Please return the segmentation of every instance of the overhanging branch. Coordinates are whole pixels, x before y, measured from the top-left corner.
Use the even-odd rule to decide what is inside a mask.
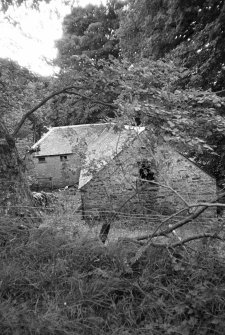
[[[67,90],[66,91],[65,93],[72,95],[76,95],[81,97],[82,98],[89,100],[95,103],[103,105],[107,107],[109,107],[113,109],[117,109],[117,106],[113,104],[104,102],[99,100],[97,100],[91,97],[85,96],[85,95],[80,93]]]
[[[109,107],[113,109],[117,109],[117,106],[113,104],[107,103],[106,102],[94,99],[91,97],[86,96],[83,94],[78,92],[70,91],[78,88],[74,86],[71,86],[55,92],[49,95],[38,104],[29,111],[23,115],[22,119],[20,120],[11,136],[14,138],[16,137],[19,131],[26,120],[27,118],[41,107],[46,104],[49,100],[56,96],[64,93],[65,94],[76,95],[83,98],[91,101],[95,103],[101,104],[105,106]]]

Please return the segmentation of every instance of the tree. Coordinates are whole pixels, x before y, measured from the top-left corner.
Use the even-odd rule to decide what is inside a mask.
[[[168,0],[162,0],[158,1],[156,0],[150,1],[144,0],[138,1],[134,0],[130,0],[126,9],[120,12],[120,26],[116,33],[120,39],[120,44],[122,55],[133,61],[142,57],[151,57],[155,59],[162,57],[171,47],[171,32],[166,30],[166,23],[168,19]]]
[[[7,132],[4,126],[1,131],[1,176],[6,175],[5,168],[7,160],[13,160],[14,169],[18,168],[14,174],[19,179],[18,186],[21,182],[22,167],[18,159],[15,163],[15,138],[27,119],[52,99],[59,96],[74,96],[76,101],[83,100],[97,106],[102,106],[115,115],[114,122],[118,122],[118,127],[128,124],[132,125],[141,124],[152,130],[156,135],[173,144],[189,155],[191,151],[194,158],[200,153],[209,153],[217,156],[216,146],[210,144],[209,139],[214,134],[223,134],[225,123],[222,115],[225,104],[225,99],[209,91],[186,89],[179,87],[180,80],[187,75],[187,70],[176,66],[171,62],[143,60],[136,64],[130,64],[130,62],[113,59],[109,62],[102,60],[98,62],[99,69],[95,68],[97,63],[84,56],[77,58],[76,66],[79,71],[74,73],[70,78],[65,71],[62,83],[63,87],[46,96],[46,98],[39,102],[31,109],[26,112],[11,133]],[[10,180],[10,175],[15,170],[12,170],[4,180]],[[107,95],[111,91],[110,100]],[[9,187],[8,193],[12,192]],[[17,197],[14,202],[18,201]],[[16,181],[16,177],[12,180]]]
[[[150,1],[144,0],[138,1],[134,0],[130,0],[128,8],[121,12],[121,19],[120,26],[117,32],[120,39],[120,45],[122,50],[122,54],[133,61],[141,57],[158,59],[166,56],[169,59],[176,60],[177,63],[190,69],[190,75],[184,83],[193,87],[201,87],[204,89],[212,88],[215,92],[221,90],[225,87],[224,80],[224,50],[223,46],[224,34],[224,20],[225,2],[220,0],[204,0],[190,1],[172,0]]]
[[[73,57],[73,64],[68,68],[61,71],[55,81],[53,86],[53,90],[59,90],[67,86],[76,86],[79,91],[82,95],[71,95],[65,94],[54,98],[51,103],[50,110],[48,114],[48,120],[51,124],[56,126],[61,125],[68,125],[86,123],[92,123],[101,122],[110,118],[111,119],[116,116],[115,111],[110,105],[117,97],[120,92],[119,82],[120,76],[108,62],[104,60],[99,60],[97,63],[85,55]],[[89,96],[91,99],[86,99],[81,96]],[[99,103],[99,101],[104,101],[106,104]]]
[[[5,59],[0,59],[0,82],[1,88],[0,99],[1,115],[6,125],[9,132],[12,132],[16,124],[17,124],[24,113],[24,111],[32,107],[37,100],[42,99],[43,94],[48,92],[48,88],[50,84],[50,79],[35,75],[25,68],[12,61]],[[27,144],[31,141],[36,141],[41,137],[46,123],[43,117],[43,110],[40,110],[38,118],[35,114],[30,116],[25,125],[18,135],[19,140],[26,138]]]
[[[15,127],[13,132],[9,132],[4,122],[3,117],[0,117],[0,186],[2,191],[0,197],[0,210],[1,214],[5,214],[16,217],[26,218],[29,222],[38,217],[38,213],[34,209],[32,205],[32,200],[28,185],[25,178],[24,173],[25,168],[19,157],[15,140],[21,128],[25,123],[27,119],[43,106],[51,99],[61,94],[65,94],[82,96],[84,99],[93,100],[93,99],[78,92],[77,88],[73,86],[66,87],[61,90],[52,93],[23,115],[21,119]],[[114,109],[117,108],[113,105],[98,101],[98,103],[102,103]]]
[[[118,10],[124,6],[123,2],[119,0],[109,0],[105,6],[101,5],[99,6],[89,5],[84,8],[80,7],[74,7],[71,13],[65,17],[63,24],[63,37],[56,43],[58,50],[57,64],[63,67],[67,67],[73,63],[73,56],[84,54],[93,59],[108,59],[110,55],[117,57],[119,56],[119,41],[115,33],[119,26]]]

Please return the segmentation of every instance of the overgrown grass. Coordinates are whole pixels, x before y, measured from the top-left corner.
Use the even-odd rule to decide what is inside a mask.
[[[50,335],[57,334],[76,335],[117,334],[126,335],[130,334],[141,335],[145,334],[161,335],[166,334],[199,335],[224,334],[225,324],[225,264],[213,248],[208,246],[196,252],[176,250],[176,254],[165,248],[150,247],[132,269],[129,265],[129,259],[133,257],[139,246],[131,240],[126,239],[104,246],[96,239],[76,237],[72,240],[68,240],[68,236],[52,228],[33,229],[22,231],[17,228],[10,228],[10,222],[3,222],[1,226],[1,233],[6,232],[1,248],[0,283],[1,287],[0,304],[0,331],[2,335],[8,334],[23,335],[31,334]]]

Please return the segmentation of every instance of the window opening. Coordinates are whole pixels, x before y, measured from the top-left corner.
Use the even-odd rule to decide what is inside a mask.
[[[140,178],[146,180],[150,181],[154,181],[155,179],[154,173],[151,169],[151,165],[149,161],[147,160],[142,160],[144,161],[139,162],[139,172]]]
[[[40,163],[46,163],[46,161],[45,157],[38,157],[39,164]]]
[[[67,161],[68,158],[67,155],[64,155],[60,156],[60,161]]]

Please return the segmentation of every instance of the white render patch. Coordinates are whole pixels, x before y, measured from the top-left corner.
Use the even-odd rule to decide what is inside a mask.
[[[112,160],[116,156],[122,151],[124,147],[128,146],[130,142],[134,140],[138,135],[146,129],[143,127],[137,127],[125,126],[123,130],[115,132],[113,128],[104,131],[94,142],[89,145],[87,149],[85,162],[84,166],[81,171],[78,188],[80,189],[92,179],[94,173],[98,172]]]

